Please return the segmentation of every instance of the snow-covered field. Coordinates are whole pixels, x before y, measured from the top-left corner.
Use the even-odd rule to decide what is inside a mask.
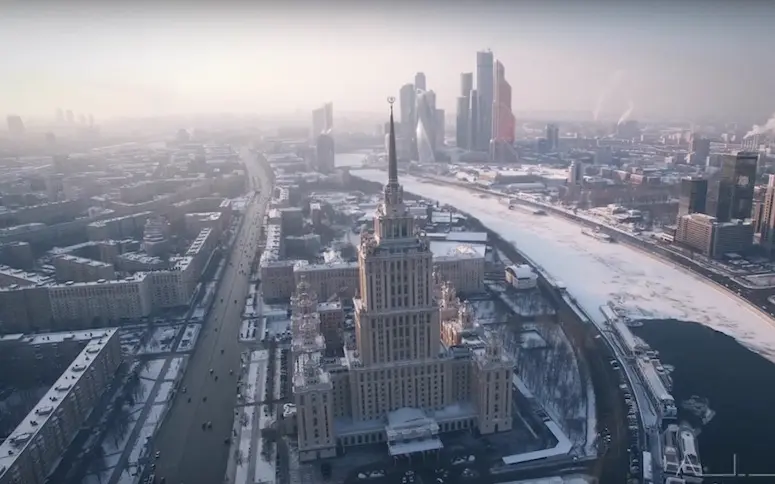
[[[190,351],[195,346],[201,331],[201,324],[188,324],[185,328],[185,332],[177,348],[177,352],[183,352]]]
[[[153,333],[146,345],[139,351],[139,354],[151,354],[164,353],[172,351],[172,343],[180,330],[180,326],[162,326],[154,328]]]
[[[669,318],[700,323],[734,337],[741,343],[775,362],[775,321],[755,310],[747,303],[699,276],[663,260],[623,244],[606,243],[581,234],[581,227],[565,219],[550,215],[536,216],[509,210],[506,206],[494,202],[493,197],[483,198],[478,194],[458,188],[423,182],[409,176],[402,176],[400,180],[405,190],[464,210],[501,235],[543,268],[552,277],[565,283],[569,291],[591,317],[604,319],[599,307],[611,301],[637,319]],[[386,178],[386,173],[378,170],[359,170],[352,174],[370,181],[383,182]]]

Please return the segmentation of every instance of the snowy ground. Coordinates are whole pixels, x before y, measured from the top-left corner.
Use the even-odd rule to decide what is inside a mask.
[[[126,355],[133,355],[137,353],[141,346],[141,341],[144,334],[148,329],[144,327],[142,328],[125,328],[121,330],[119,335],[122,352]]]
[[[180,326],[162,326],[154,328],[153,333],[146,344],[139,352],[139,354],[147,354],[166,353],[172,351],[172,345],[177,335],[181,328]]]
[[[486,330],[490,336],[503,342],[504,348],[516,360],[520,378],[533,395],[576,447],[584,446],[588,436],[587,385],[582,381],[577,361],[570,342],[558,324],[550,322],[536,324],[519,324],[487,325]],[[589,425],[595,426],[594,419]]]
[[[201,330],[201,324],[188,324],[185,328],[185,332],[180,342],[177,347],[177,352],[183,352],[190,351],[195,346]]]
[[[181,376],[187,362],[187,355],[150,360],[142,363],[138,385],[132,395],[134,400],[133,405],[125,405],[122,412],[124,416],[118,419],[118,424],[110,431],[101,444],[104,457],[90,467],[89,474],[82,480],[83,484],[105,484],[115,477],[118,484],[136,484],[137,463],[146,451],[146,443],[154,434],[163,420],[171,398],[175,384]],[[125,469],[116,468],[124,453],[130,454]],[[132,438],[136,430],[138,434]],[[122,474],[114,476],[118,471]]]
[[[697,275],[668,262],[623,244],[605,243],[581,234],[581,227],[565,219],[550,215],[538,217],[514,211],[499,203],[495,203],[493,197],[482,198],[477,194],[462,189],[422,182],[408,176],[401,176],[405,190],[463,209],[512,243],[556,279],[564,282],[568,290],[591,317],[603,319],[598,307],[611,301],[636,318],[669,318],[700,323],[727,334],[771,360],[775,362],[775,324],[770,318],[755,310],[748,304]],[[376,170],[358,170],[353,175],[372,181],[383,182],[386,177],[384,172]]]

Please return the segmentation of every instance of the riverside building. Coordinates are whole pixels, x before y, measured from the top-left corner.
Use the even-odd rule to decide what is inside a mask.
[[[414,218],[404,204],[402,186],[398,183],[395,133],[391,106],[389,141],[389,177],[384,189],[384,198],[375,215],[373,233],[362,233],[358,254],[359,290],[354,300],[356,345],[345,345],[343,357],[325,358],[316,296],[306,281],[301,279],[292,301],[292,351],[294,362],[293,388],[300,460],[307,461],[332,456],[349,446],[383,442],[393,457],[436,451],[443,447],[438,433],[463,429],[476,429],[483,434],[509,430],[512,426],[512,381],[513,363],[498,346],[485,343],[473,334],[470,308],[456,298],[450,284],[439,281],[440,275],[433,270],[433,257],[428,240],[416,230]]]

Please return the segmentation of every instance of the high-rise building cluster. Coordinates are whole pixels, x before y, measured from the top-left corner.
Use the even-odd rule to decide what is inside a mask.
[[[446,127],[445,122],[446,111],[437,107],[436,93],[427,87],[427,81],[424,73],[419,72],[415,75],[414,84],[404,84],[399,91],[399,98],[400,120],[396,133],[397,139],[397,156],[401,159],[411,159],[423,162],[432,162],[437,160],[439,151],[445,144]]]
[[[491,51],[487,50],[476,53],[476,86],[473,85],[474,75],[470,73],[461,73],[461,94],[458,99],[457,128],[457,143],[459,148],[474,151],[489,152],[491,159],[497,162],[516,161],[516,153],[513,145],[515,140],[515,120],[512,110],[512,89],[506,78],[505,65],[500,61],[495,59]]]
[[[775,230],[767,220],[775,218],[772,214],[772,208],[767,209],[766,202],[763,209],[758,212],[762,223],[758,224],[750,220],[754,214],[754,192],[759,154],[754,152],[740,152],[736,154],[724,155],[721,161],[721,170],[708,179],[698,178],[686,178],[681,181],[678,217],[674,241],[699,251],[709,257],[716,258],[728,253],[744,252],[753,245],[755,225],[761,225],[762,241],[770,240]],[[767,189],[771,199],[775,199],[775,181],[771,181]]]

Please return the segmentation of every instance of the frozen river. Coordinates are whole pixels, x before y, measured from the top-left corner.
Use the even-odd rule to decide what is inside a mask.
[[[463,189],[423,182],[408,176],[401,176],[405,190],[458,208],[477,218],[543,267],[552,277],[565,283],[568,290],[591,317],[603,319],[599,306],[611,301],[637,319],[673,319],[697,322],[734,337],[741,343],[775,362],[775,321],[755,310],[745,302],[693,273],[624,244],[607,243],[582,234],[580,226],[557,216],[536,216],[516,210],[511,211],[492,197],[482,198],[477,194]],[[358,170],[352,174],[371,181],[385,182],[387,172],[375,170]]]

